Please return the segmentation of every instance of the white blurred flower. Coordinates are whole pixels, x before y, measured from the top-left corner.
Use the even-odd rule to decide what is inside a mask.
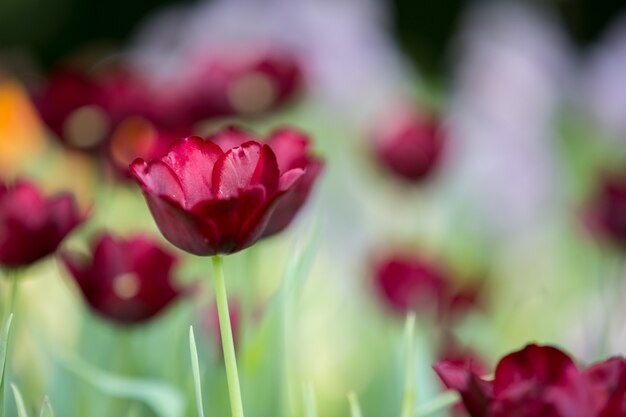
[[[554,127],[552,120],[567,78],[568,49],[559,28],[546,17],[520,4],[504,3],[494,3],[478,8],[470,15],[462,32],[458,53],[458,71],[450,118],[450,157],[448,163],[451,181],[462,194],[464,207],[468,208],[495,233],[517,233],[538,227],[553,205],[556,192],[553,152]]]

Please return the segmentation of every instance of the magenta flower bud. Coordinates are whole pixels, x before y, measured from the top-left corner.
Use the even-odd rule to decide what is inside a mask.
[[[449,361],[443,361],[435,366],[435,370],[446,386],[459,392],[470,417],[501,417],[510,416],[535,417],[623,417],[626,410],[626,361],[621,358],[613,358],[585,369],[581,370],[567,354],[556,348],[531,344],[519,351],[507,355],[498,362],[493,380],[487,380],[478,375],[466,364],[462,365]]]
[[[0,184],[0,264],[7,267],[19,267],[29,265],[55,252],[62,241],[69,233],[83,221],[83,217],[79,212],[75,199],[70,193],[62,193],[48,198],[44,197],[38,188],[30,182],[19,180],[13,185]]]
[[[474,284],[467,284],[457,289],[451,272],[435,261],[407,252],[380,256],[374,266],[374,289],[382,302],[395,312],[405,316],[408,311],[417,311],[423,313],[436,313],[439,319],[453,319],[480,306],[481,286]]]
[[[52,74],[44,88],[35,95],[34,100],[43,121],[63,144],[70,148],[91,151],[98,149],[109,136],[113,122],[107,108],[107,99],[101,87],[96,80],[87,75],[74,70],[60,69]]]
[[[374,135],[374,151],[381,166],[404,181],[416,183],[424,180],[432,174],[440,162],[445,141],[440,122],[436,116],[422,113],[416,110],[408,109],[399,109],[377,126]]]
[[[604,176],[591,200],[587,213],[587,222],[592,232],[602,239],[620,248],[626,248],[626,173],[614,173]]]
[[[119,238],[105,233],[95,243],[90,261],[80,260],[74,255],[63,253],[62,260],[78,286],[85,300],[94,312],[107,319],[122,324],[131,324],[145,322],[156,316],[178,298],[186,292],[173,283],[172,271],[177,261],[176,256],[145,236],[136,236],[128,238]]]

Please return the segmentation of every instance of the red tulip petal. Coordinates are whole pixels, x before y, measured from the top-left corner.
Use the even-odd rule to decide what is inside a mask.
[[[185,194],[182,186],[178,178],[170,167],[160,160],[154,160],[150,164],[141,159],[137,159],[131,164],[130,169],[131,174],[138,180],[144,192],[153,194],[162,197],[166,197],[171,200],[177,202],[180,206],[184,207],[186,203]]]
[[[297,182],[303,178],[305,174],[305,170],[300,168],[295,168],[286,172],[280,177],[279,184],[279,189],[281,192],[291,190]]]
[[[275,153],[281,173],[294,168],[306,168],[309,159],[308,150],[310,142],[308,136],[299,130],[290,128],[283,128],[274,132],[267,141],[266,144],[270,146]]]
[[[290,189],[277,205],[273,213],[263,234],[264,238],[280,232],[288,226],[305,203],[317,178],[321,172],[323,167],[322,161],[318,159],[312,159],[307,166],[305,171],[301,178],[297,179],[292,189]],[[284,190],[288,182],[286,177],[284,181],[281,176],[281,184],[278,189]]]
[[[219,146],[211,142],[195,136],[175,141],[170,147],[166,156],[161,160],[170,167],[178,178],[184,193],[185,199],[185,208],[190,208],[199,202],[205,200],[211,195],[212,185],[212,173],[215,162],[221,157],[223,153]]]
[[[265,190],[261,185],[257,185],[252,188],[245,191],[236,198],[224,200],[208,200],[194,207],[193,211],[196,216],[203,219],[210,219],[211,222],[216,225],[217,233],[217,243],[220,253],[227,254],[239,249],[241,245],[241,231],[247,222],[252,219],[256,219],[255,213],[264,206],[266,195]],[[258,236],[252,237],[253,241],[257,240]]]
[[[281,192],[268,200],[251,216],[248,219],[241,229],[239,239],[240,244],[236,250],[241,250],[251,245],[263,236],[273,213],[277,206],[284,197],[285,199],[285,193]]]
[[[174,202],[148,193],[144,193],[148,205],[157,225],[164,236],[170,243],[185,251],[202,256],[212,256],[219,253],[215,244],[218,235],[215,226],[210,219],[199,219],[191,213],[186,211]]]
[[[599,417],[623,417],[626,413],[626,359],[614,357],[593,365],[586,369],[585,374],[587,379],[592,385],[594,390],[597,403],[600,410]]]
[[[52,227],[54,227],[59,235],[64,236],[68,234],[72,230],[82,222],[82,220],[77,207],[76,201],[73,195],[67,193],[63,193],[51,198],[47,204],[49,219]]]
[[[510,354],[501,359],[496,368],[494,388],[497,393],[522,380],[530,379],[539,381],[544,384],[557,383],[563,378],[569,369],[576,369],[574,362],[563,352],[553,347],[547,346],[528,345],[524,349]]]
[[[20,179],[13,187],[9,187],[8,191],[0,202],[0,217],[6,220],[15,221],[28,230],[36,230],[42,228],[47,218],[45,199],[37,187],[32,183]]]
[[[256,142],[247,142],[241,146],[230,149],[216,162],[213,174],[213,194],[220,199],[228,199],[237,197],[247,190],[257,185],[262,185],[269,196],[278,189],[279,172],[275,156],[269,147]]]
[[[451,389],[458,391],[465,406],[470,416],[475,417],[488,417],[488,405],[492,395],[492,384],[481,379],[473,373],[467,365],[459,365],[449,361],[444,361],[434,366],[435,370],[446,386]]]

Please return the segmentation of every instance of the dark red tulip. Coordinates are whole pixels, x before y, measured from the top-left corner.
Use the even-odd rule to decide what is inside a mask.
[[[587,221],[593,232],[601,238],[621,248],[626,249],[626,172],[606,175],[602,180],[597,189],[591,201],[589,210],[587,214]]]
[[[157,87],[146,82],[140,73],[127,66],[117,66],[99,75],[98,82],[106,101],[106,108],[116,126],[130,118],[141,118],[149,121],[156,128],[168,131],[179,131],[183,129],[187,129],[197,121],[191,114],[192,98],[188,97],[189,93],[187,83],[182,80],[170,83],[167,88]],[[194,86],[189,90],[197,95],[202,86]]]
[[[598,417],[626,417],[626,359],[619,357],[614,357],[593,365],[586,369],[585,373],[593,388],[600,413]]]
[[[291,128],[282,128],[273,132],[264,143],[270,146],[276,157],[279,169],[282,173],[294,169],[304,169],[304,174],[291,191],[286,194],[277,205],[262,236],[267,237],[278,233],[285,229],[292,221],[301,208],[306,202],[318,177],[323,169],[323,161],[310,153],[310,139],[304,132]],[[217,134],[208,138],[217,144],[224,150],[230,149],[254,138],[249,132],[232,126],[226,128]]]
[[[395,111],[378,126],[374,134],[374,150],[381,165],[401,179],[410,182],[421,182],[432,174],[440,161],[444,144],[444,137],[439,119],[434,115],[422,113],[416,110],[402,108]]]
[[[242,50],[235,47],[230,50],[204,57],[196,64],[197,72],[189,84],[191,101],[195,103],[189,111],[196,120],[234,115],[256,115],[276,108],[292,97],[302,84],[302,76],[299,64],[291,54],[277,50],[269,50],[262,48]]]
[[[497,366],[493,381],[484,380],[467,366],[447,361],[436,364],[435,369],[446,386],[459,392],[470,416],[479,417],[625,417],[626,412],[624,395],[626,391],[626,361],[620,358],[613,358],[581,371],[569,356],[556,348],[547,346],[528,345],[524,349],[510,354],[501,359]]]
[[[439,305],[446,295],[448,290],[448,285],[445,273],[433,263],[419,257],[407,254],[396,254],[389,257],[381,258],[375,266],[374,276],[376,289],[384,302],[390,307],[396,311],[403,314],[412,310],[438,311]]]
[[[76,70],[60,69],[51,75],[45,87],[34,97],[34,101],[44,122],[54,133],[59,140],[68,147],[83,150],[93,150],[99,148],[109,135],[113,122],[107,108],[107,100],[98,82],[93,78]]]
[[[379,258],[374,267],[374,284],[376,292],[385,304],[395,311],[404,315],[409,311],[432,312],[438,313],[440,318],[451,319],[477,306],[479,302],[479,288],[474,285],[456,289],[452,278],[452,274],[436,262],[417,255],[406,252],[392,254]]]
[[[161,232],[174,245],[188,252],[203,256],[234,253],[250,246],[262,237],[274,210],[282,198],[291,191],[304,174],[304,170],[299,168],[281,172],[274,153],[270,147],[256,141],[250,141],[225,151],[213,142],[197,137],[190,137],[173,142],[165,156],[150,162],[138,158],[129,168],[141,186],[150,209]]]
[[[105,233],[95,244],[91,261],[78,260],[72,255],[65,253],[62,257],[63,262],[75,280],[85,300],[95,312],[105,318],[121,324],[130,324],[144,322],[153,318],[184,293],[173,283],[172,270],[177,260],[176,256],[145,236],[136,236],[128,238],[118,238]]]
[[[0,264],[7,267],[17,267],[29,265],[55,252],[62,241],[83,220],[73,196],[68,193],[62,193],[48,198],[44,197],[38,188],[32,183],[21,180],[12,185],[0,184]]]

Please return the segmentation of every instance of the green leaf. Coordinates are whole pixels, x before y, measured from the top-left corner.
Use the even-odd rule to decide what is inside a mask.
[[[201,382],[199,363],[197,348],[196,344],[193,330],[193,326],[190,326],[189,333],[189,337],[190,351],[191,361],[193,376],[195,391],[196,400],[198,411],[199,417],[204,417]]]
[[[415,389],[415,357],[414,341],[415,339],[415,312],[410,312],[406,317],[404,337],[406,361],[405,368],[405,382],[401,417],[412,417],[414,412],[416,396]]]
[[[447,391],[422,406],[418,407],[415,417],[429,417],[453,405],[460,400],[459,396],[456,392],[452,391]]]
[[[15,384],[11,384],[11,386],[14,396],[16,404],[16,408],[18,413],[18,417],[29,417],[24,402],[23,398],[19,390]]]
[[[135,404],[130,407],[127,415],[125,416],[128,417],[140,417],[140,410],[139,406],[136,405],[138,404]]]
[[[54,413],[48,397],[46,395],[43,400],[43,402],[42,406],[40,410],[39,417],[54,417]]]
[[[66,369],[104,393],[113,397],[137,400],[142,401],[151,408],[158,417],[182,417],[185,409],[183,397],[180,391],[170,385],[155,380],[123,377],[99,369],[76,357],[64,355],[58,358]]]
[[[362,417],[362,414],[359,402],[357,397],[355,393],[351,391],[348,395],[348,400],[350,405],[351,417]]]
[[[306,417],[317,417],[317,412],[315,394],[314,390],[311,384],[306,384],[304,387],[304,404],[306,413]]]
[[[10,313],[4,326],[0,341],[0,414],[4,417],[4,395],[5,389],[4,385],[6,364],[8,347],[9,336],[12,320],[14,315]]]

